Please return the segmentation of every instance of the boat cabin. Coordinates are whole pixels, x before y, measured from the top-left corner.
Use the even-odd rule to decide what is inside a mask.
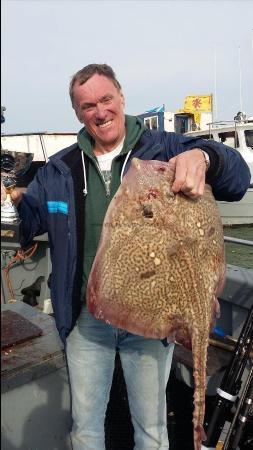
[[[180,112],[162,111],[157,112],[153,111],[151,112],[147,112],[137,115],[142,121],[145,126],[151,129],[162,131],[174,132],[182,134],[192,131],[202,130],[207,128],[208,124],[212,119],[212,112],[202,112],[199,117],[200,121],[198,124],[195,120],[195,117],[193,113]]]
[[[221,142],[230,147],[238,149],[241,154],[246,161],[249,166],[251,173],[251,180],[253,184],[253,120],[245,120],[238,122],[235,120],[233,121],[227,121],[213,122],[208,124],[208,128],[204,130],[198,131],[193,131],[185,133],[186,136],[196,136],[205,139],[211,139],[216,141]]]

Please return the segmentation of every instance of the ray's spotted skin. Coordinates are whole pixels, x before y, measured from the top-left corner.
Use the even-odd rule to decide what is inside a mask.
[[[225,270],[223,231],[219,213],[210,186],[206,185],[203,197],[197,200],[193,200],[180,193],[175,195],[171,191],[174,175],[167,163],[156,161],[143,161],[133,158],[130,168],[110,205],[105,218],[99,247],[89,279],[87,291],[88,310],[99,319],[106,321],[119,328],[144,336],[162,339],[166,337],[192,349],[193,357],[195,387],[193,424],[195,450],[199,450],[204,436],[203,424],[205,407],[206,366],[209,332],[219,311],[217,296],[223,287]]]

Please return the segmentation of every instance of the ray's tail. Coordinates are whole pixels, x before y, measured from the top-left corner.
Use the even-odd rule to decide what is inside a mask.
[[[207,351],[209,340],[209,332],[208,327],[204,332],[200,333],[196,331],[193,332],[192,341],[193,367],[194,383],[195,387],[194,392],[194,403],[193,422],[194,444],[194,450],[201,450],[201,442],[206,438],[203,426],[205,410],[205,403],[206,381],[206,371]]]

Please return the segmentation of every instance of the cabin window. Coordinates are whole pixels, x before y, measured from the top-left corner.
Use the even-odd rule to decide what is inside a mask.
[[[224,132],[218,133],[219,138],[220,142],[224,143],[226,145],[234,148],[238,148],[239,146],[239,142],[237,132],[233,131],[228,131],[230,132]]]
[[[157,130],[158,128],[158,116],[151,116],[153,117],[148,117],[144,118],[144,125],[148,127],[150,129],[152,129]]]
[[[246,146],[249,147],[253,148],[253,130],[245,130],[245,136]]]

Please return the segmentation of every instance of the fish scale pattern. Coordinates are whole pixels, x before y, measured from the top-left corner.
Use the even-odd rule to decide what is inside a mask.
[[[203,197],[197,200],[192,200],[181,194],[174,195],[171,190],[174,175],[167,163],[156,161],[143,161],[133,158],[130,168],[109,207],[105,218],[99,247],[88,282],[87,295],[89,311],[98,318],[118,327],[143,336],[162,339],[166,337],[181,343],[192,350],[193,356],[195,387],[194,402],[195,406],[193,418],[195,450],[200,449],[200,443],[204,436],[203,432],[206,374],[206,362],[209,333],[218,311],[217,295],[223,286],[225,267],[223,231],[218,209],[210,187],[206,185]]]

